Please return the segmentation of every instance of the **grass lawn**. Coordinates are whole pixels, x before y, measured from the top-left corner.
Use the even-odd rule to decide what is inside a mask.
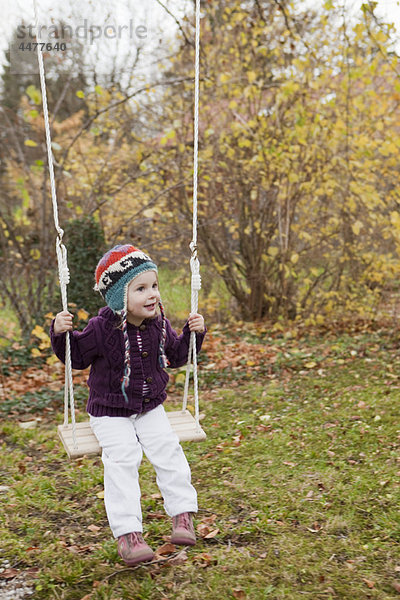
[[[18,402],[8,403],[0,421],[0,498],[0,564],[5,591],[21,576],[32,587],[34,599],[61,600],[147,600],[286,599],[390,600],[400,598],[399,447],[400,352],[396,341],[383,331],[295,338],[282,335],[271,338],[255,330],[235,337],[222,332],[210,335],[201,362],[201,400],[207,441],[185,445],[201,507],[195,521],[199,537],[197,545],[183,550],[169,546],[170,520],[165,516],[151,466],[144,460],[141,470],[144,522],[148,544],[160,551],[154,564],[126,570],[117,555],[116,545],[109,531],[103,504],[102,467],[100,458],[85,458],[71,463],[66,457],[56,436],[56,423],[61,422],[60,410],[54,411],[50,404],[39,413],[18,413]],[[171,386],[172,408],[179,389],[178,378]],[[35,397],[61,396],[43,387]],[[40,417],[33,428],[22,428],[20,422]],[[258,349],[257,360],[249,360],[251,345]],[[17,397],[27,411],[26,393]],[[77,396],[83,404],[84,391],[78,385]]]

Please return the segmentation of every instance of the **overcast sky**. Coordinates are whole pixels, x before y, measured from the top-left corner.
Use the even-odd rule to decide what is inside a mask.
[[[139,45],[143,48],[144,59],[150,60],[156,46],[167,39],[173,37],[176,27],[175,19],[165,11],[156,0],[89,0],[84,3],[80,0],[36,0],[39,20],[43,32],[42,39],[46,39],[46,31],[51,32],[52,23],[58,23],[61,19],[72,28],[74,36],[83,41],[88,52],[94,52],[96,48],[99,55],[103,53],[105,57],[118,48]],[[23,20],[26,25],[20,31],[23,42],[36,41],[30,37],[35,25],[33,0],[0,0],[0,65],[3,64],[4,50],[8,49],[11,33]],[[192,0],[163,0],[163,4],[179,19]]]
[[[76,30],[80,25],[79,37],[86,36],[85,43],[89,53],[97,46],[97,52],[104,50],[104,56],[118,46],[123,48],[125,44],[141,45],[143,49],[144,59],[150,61],[156,46],[174,34],[176,27],[175,20],[165,12],[156,0],[88,0],[84,3],[80,0],[37,0],[39,21],[50,27],[52,20],[55,24],[62,18]],[[35,25],[33,0],[0,0],[0,69],[3,62],[2,58],[9,44],[9,36],[13,30],[23,19],[27,25]],[[395,23],[400,40],[400,0],[378,0],[377,14]],[[179,18],[189,6],[193,4],[193,0],[162,0],[164,4]],[[364,0],[343,0],[352,12],[358,11]],[[311,7],[321,6],[325,0],[305,0]],[[111,39],[114,33],[119,32],[115,40]],[[91,35],[99,38],[98,40],[90,39]],[[86,31],[92,27],[93,33]]]

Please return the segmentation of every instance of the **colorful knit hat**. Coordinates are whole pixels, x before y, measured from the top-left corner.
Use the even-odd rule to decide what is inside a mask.
[[[117,314],[121,315],[122,328],[125,346],[124,373],[122,381],[122,391],[126,402],[128,402],[127,389],[129,384],[131,368],[130,363],[130,348],[127,330],[127,294],[128,286],[135,277],[147,271],[158,271],[157,267],[150,257],[130,244],[118,245],[107,252],[100,260],[96,268],[95,275],[96,282],[95,290],[99,291],[109,307]],[[159,305],[162,318],[162,334],[160,342],[160,363],[162,367],[168,366],[164,348],[166,334],[164,310],[161,301]]]

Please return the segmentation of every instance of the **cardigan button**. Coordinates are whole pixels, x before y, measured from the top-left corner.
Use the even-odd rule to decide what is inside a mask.
[[[147,377],[146,379],[146,383],[151,384],[153,382],[153,378],[151,377]]]
[[[147,351],[143,351],[141,355],[143,358],[147,358],[148,357],[148,353]]]
[[[145,331],[146,329],[146,325],[142,323],[139,327],[140,332],[141,331]]]
[[[146,404],[150,402],[152,400],[149,398],[145,398],[144,401]]]

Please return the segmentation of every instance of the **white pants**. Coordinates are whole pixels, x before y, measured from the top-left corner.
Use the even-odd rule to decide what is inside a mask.
[[[143,456],[143,451],[156,470],[157,483],[164,500],[164,507],[167,513],[171,517],[184,512],[197,512],[197,494],[191,483],[191,475],[189,466],[177,436],[172,429],[163,406],[160,405],[147,413],[125,417],[90,417],[90,425],[102,449],[102,459],[104,466],[104,492],[105,506],[109,523],[113,534],[116,538],[126,533],[142,531],[142,518],[138,470]]]

